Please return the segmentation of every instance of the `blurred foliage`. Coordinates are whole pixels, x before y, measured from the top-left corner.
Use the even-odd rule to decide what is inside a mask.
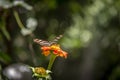
[[[13,63],[24,63],[28,65],[34,66],[38,66],[42,65],[47,66],[48,60],[45,60],[45,58],[41,53],[39,46],[33,43],[33,38],[38,38],[48,40],[52,40],[54,37],[60,35],[58,34],[63,34],[63,37],[59,42],[63,48],[67,50],[69,54],[69,56],[67,60],[58,59],[55,64],[53,73],[54,75],[54,79],[52,80],[119,80],[120,70],[119,72],[120,58],[120,0],[0,0],[0,59],[1,65],[0,63],[1,69],[3,69],[7,66]],[[16,14],[18,15],[16,18]],[[16,11],[17,13],[14,12]],[[22,28],[21,26],[22,23]]]

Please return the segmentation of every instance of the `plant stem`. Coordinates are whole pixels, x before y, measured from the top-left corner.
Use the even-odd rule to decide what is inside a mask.
[[[51,70],[53,64],[57,56],[52,53],[50,59],[48,66],[48,68],[46,69]]]
[[[16,20],[18,24],[21,29],[24,28],[25,28],[20,19],[18,12],[14,10],[13,12]]]
[[[1,24],[1,29],[6,38],[9,40],[11,39],[9,33],[6,28],[6,23],[4,19],[2,22],[1,20],[0,26]]]

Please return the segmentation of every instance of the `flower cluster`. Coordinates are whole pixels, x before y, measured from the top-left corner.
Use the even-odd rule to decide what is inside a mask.
[[[41,47],[42,53],[46,56],[48,56],[51,52],[57,56],[58,56],[62,57],[67,58],[67,55],[68,53],[64,51],[60,48],[60,45],[56,44],[49,46],[43,46]]]

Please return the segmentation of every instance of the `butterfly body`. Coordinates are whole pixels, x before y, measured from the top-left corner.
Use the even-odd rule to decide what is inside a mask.
[[[59,36],[54,38],[53,41],[47,41],[39,39],[34,39],[34,43],[35,42],[40,45],[43,46],[50,46],[54,44],[57,44],[57,42],[62,36],[63,35],[59,35]]]

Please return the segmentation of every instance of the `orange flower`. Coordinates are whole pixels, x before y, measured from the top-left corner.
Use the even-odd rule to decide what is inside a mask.
[[[49,52],[53,52],[53,54],[54,54],[61,57],[67,58],[67,55],[68,53],[64,51],[60,48],[60,45],[56,44],[49,46],[45,46],[41,47],[42,51],[42,53],[46,56],[47,56],[51,53]]]
[[[40,48],[44,51],[48,51],[51,50],[51,47],[47,46],[44,46]]]
[[[43,55],[48,56],[50,53],[51,48],[49,46],[47,47],[48,46],[43,46],[42,48],[41,46],[42,54],[45,54]]]
[[[64,51],[60,51],[62,52],[59,54],[61,57],[67,58],[67,55],[68,53]]]
[[[56,44],[52,45],[51,46],[51,50],[60,50],[60,45]]]
[[[43,53],[46,57],[47,56],[50,54],[50,51],[43,51],[42,55]]]
[[[67,55],[68,53],[60,49],[61,50],[54,50],[53,53],[58,56],[62,57],[67,58]]]

